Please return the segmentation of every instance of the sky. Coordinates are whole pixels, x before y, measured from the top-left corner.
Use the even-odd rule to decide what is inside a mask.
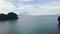
[[[0,0],[0,13],[5,13],[6,14],[10,12],[14,12],[18,14],[19,15],[60,15],[60,0]]]

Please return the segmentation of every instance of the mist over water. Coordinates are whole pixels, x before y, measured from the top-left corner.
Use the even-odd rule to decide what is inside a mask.
[[[60,30],[60,27],[58,23],[57,24],[57,20],[58,16],[19,16],[19,19],[17,20],[10,21],[0,22],[0,33],[3,34],[59,34]]]

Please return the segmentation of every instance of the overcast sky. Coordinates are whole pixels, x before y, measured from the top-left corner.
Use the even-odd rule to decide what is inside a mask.
[[[9,12],[14,12],[20,15],[60,15],[60,0],[0,0],[0,13],[6,13],[7,14]]]

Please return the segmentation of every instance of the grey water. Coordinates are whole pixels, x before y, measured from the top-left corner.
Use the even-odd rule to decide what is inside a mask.
[[[59,34],[60,30],[60,27],[57,20],[58,18],[58,16],[19,16],[19,19],[17,20],[6,21],[0,22],[0,34]]]

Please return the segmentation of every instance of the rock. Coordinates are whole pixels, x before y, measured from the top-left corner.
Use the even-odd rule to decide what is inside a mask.
[[[2,13],[1,15],[0,13],[0,21],[7,20],[6,16],[7,17],[8,16]]]
[[[59,15],[58,19],[59,25],[60,23],[60,17]]]
[[[13,20],[18,19],[18,18],[17,14],[16,14],[12,12],[11,12],[7,14],[7,19],[9,20]]]
[[[16,14],[12,12],[8,13],[7,15],[2,13],[0,15],[0,21],[10,20],[14,20],[18,19],[18,18],[17,14]]]

